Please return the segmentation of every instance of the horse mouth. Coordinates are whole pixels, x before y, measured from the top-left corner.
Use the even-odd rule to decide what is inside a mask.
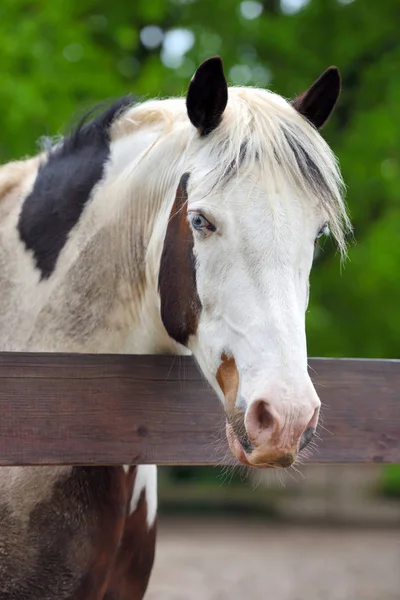
[[[246,433],[243,433],[242,427],[237,433],[237,429],[229,419],[226,424],[226,434],[229,446],[232,453],[239,462],[244,465],[249,467],[266,469],[267,468],[288,468],[294,463],[294,455],[288,453],[278,459],[267,462],[252,459],[252,454],[254,447]]]

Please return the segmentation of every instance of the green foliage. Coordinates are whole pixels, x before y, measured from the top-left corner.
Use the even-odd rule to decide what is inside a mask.
[[[324,0],[241,2],[237,0],[137,0],[133,1],[77,0],[2,0],[0,7],[0,105],[1,123],[0,160],[4,161],[35,152],[38,137],[63,131],[73,117],[100,100],[117,97],[131,90],[140,96],[183,94],[197,64],[209,55],[220,54],[232,83],[267,86],[288,97],[301,92],[330,64],[338,64],[343,76],[344,91],[338,109],[323,133],[339,157],[348,190],[348,202],[355,228],[356,244],[351,244],[345,268],[341,271],[339,258],[328,242],[315,263],[308,320],[309,353],[313,355],[373,357],[395,357],[399,355],[400,325],[399,295],[400,232],[400,79],[398,75],[400,62],[400,3],[396,0]],[[173,33],[178,28],[186,34],[187,52],[180,56]],[[143,28],[156,26],[146,43]],[[157,36],[165,33],[165,46],[157,45]]]
[[[400,465],[386,465],[382,471],[382,481],[381,490],[383,494],[394,499],[400,499]]]

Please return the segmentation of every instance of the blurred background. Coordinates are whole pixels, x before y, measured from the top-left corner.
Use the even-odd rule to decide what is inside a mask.
[[[291,98],[309,86],[328,65],[337,64],[343,77],[343,90],[338,108],[323,133],[338,156],[348,190],[348,204],[355,230],[355,241],[349,247],[349,258],[342,270],[335,248],[326,242],[316,259],[311,281],[311,298],[307,319],[309,356],[399,358],[400,332],[400,0],[162,0],[56,0],[0,0],[0,163],[36,152],[40,136],[61,134],[86,110],[98,102],[131,92],[139,98],[184,94],[196,66],[207,57],[221,55],[230,84],[263,86]],[[272,597],[276,600],[337,599],[389,600],[400,597],[400,466],[301,466],[298,471],[282,474],[281,481],[270,473],[258,475],[201,468],[160,469],[161,535],[156,567],[148,599],[233,600],[252,594],[253,598]]]

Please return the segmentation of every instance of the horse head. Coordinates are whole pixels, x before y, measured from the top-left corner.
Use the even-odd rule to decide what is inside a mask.
[[[226,415],[226,432],[231,450],[240,462],[256,467],[289,466],[313,438],[319,418],[320,401],[308,373],[305,325],[305,315],[309,298],[309,277],[318,238],[330,231],[344,249],[344,233],[348,222],[341,194],[342,182],[335,158],[318,131],[330,116],[340,92],[340,75],[332,66],[306,91],[291,102],[268,91],[249,88],[228,88],[220,59],[214,57],[201,65],[191,81],[186,98],[187,114],[193,129],[187,152],[187,168],[181,176],[167,226],[160,266],[159,289],[163,323],[170,337],[190,349],[205,376],[223,402]]]

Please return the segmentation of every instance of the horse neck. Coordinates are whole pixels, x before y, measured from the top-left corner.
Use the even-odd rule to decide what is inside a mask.
[[[168,134],[159,126],[150,124],[112,141],[110,157],[103,180],[96,187],[79,220],[71,231],[50,278],[41,280],[32,255],[28,252],[18,233],[19,199],[29,194],[34,180],[34,173],[26,175],[16,191],[5,194],[1,204],[2,232],[0,243],[0,271],[3,275],[0,293],[0,331],[2,350],[17,351],[149,353],[182,353],[183,349],[175,344],[167,334],[161,321],[158,288],[158,273],[165,232],[179,177],[182,173],[185,148],[183,137],[173,126]],[[10,166],[4,167],[9,182]],[[5,279],[9,272],[13,274],[12,281]]]
[[[168,134],[160,133],[158,126],[150,127],[118,140],[113,144],[109,172],[109,185],[111,190],[115,184],[112,194],[121,197],[121,202],[115,206],[116,211],[115,230],[118,234],[121,264],[125,265],[125,281],[129,281],[128,288],[132,295],[128,310],[131,321],[123,349],[127,352],[142,353],[162,353],[187,354],[186,350],[171,339],[166,332],[161,320],[158,281],[161,255],[167,226],[179,179],[183,172],[187,136],[172,128]]]
[[[68,296],[60,302],[59,322],[68,324],[68,314],[77,290],[67,283],[72,262],[78,275],[78,289],[83,283],[85,301],[94,299],[94,305],[88,309],[83,302],[79,302],[80,315],[74,310],[72,330],[79,338],[73,350],[86,352],[149,353],[186,353],[182,346],[177,345],[167,334],[161,319],[158,279],[164,237],[179,178],[182,174],[185,151],[184,137],[173,127],[166,133],[158,124],[144,127],[112,142],[110,158],[103,182],[96,192],[75,234],[75,242],[70,244],[71,261],[67,261],[67,274],[62,286]],[[103,325],[90,331],[90,322],[94,318]],[[57,345],[64,349],[65,339],[71,337],[67,331]]]

